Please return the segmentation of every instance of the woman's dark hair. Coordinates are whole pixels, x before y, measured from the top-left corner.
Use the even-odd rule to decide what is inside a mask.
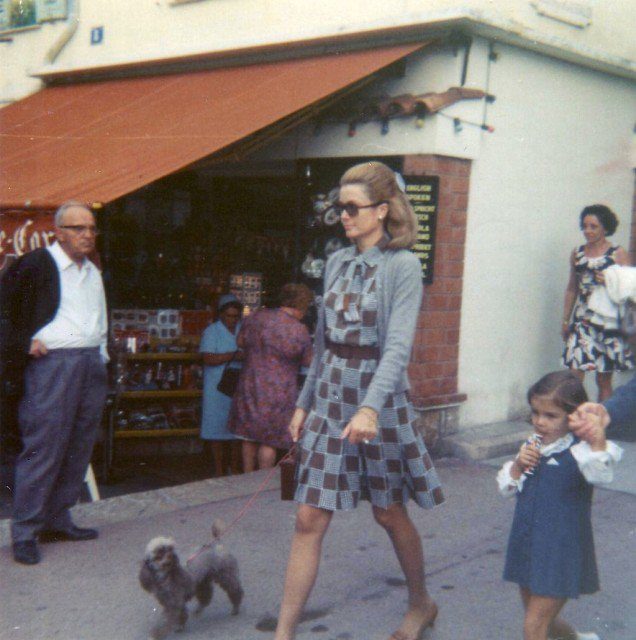
[[[288,283],[283,286],[279,295],[279,302],[280,306],[293,308],[303,312],[304,315],[314,299],[314,295],[312,291],[308,286],[304,284]]]
[[[219,316],[224,313],[227,309],[233,308],[237,310],[241,313],[243,312],[243,304],[237,301],[229,301],[218,309],[218,314]]]
[[[576,408],[588,400],[588,397],[582,383],[572,371],[566,370],[552,372],[544,376],[528,390],[527,399],[529,404],[536,396],[546,397],[550,398],[556,405],[568,414],[572,413]]]
[[[605,205],[600,204],[596,204],[585,207],[580,214],[580,228],[583,229],[583,221],[586,216],[592,215],[596,217],[605,230],[605,235],[610,236],[614,234],[618,226],[619,222],[618,218],[614,212],[610,208]]]

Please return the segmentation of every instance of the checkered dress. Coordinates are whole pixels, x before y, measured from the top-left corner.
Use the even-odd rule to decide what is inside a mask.
[[[327,349],[321,361],[313,406],[308,414],[299,444],[299,457],[296,474],[297,485],[295,501],[332,511],[354,509],[360,499],[369,500],[375,507],[386,508],[394,503],[405,504],[411,498],[424,508],[431,508],[443,501],[439,479],[421,436],[414,428],[415,414],[405,392],[391,394],[379,416],[379,434],[368,444],[355,445],[340,439],[340,435],[361,404],[378,364],[377,360],[344,359],[336,356]],[[377,264],[383,254],[377,246],[345,264],[330,290],[325,293],[326,338],[331,342],[349,345],[374,346],[378,344],[376,278]]]

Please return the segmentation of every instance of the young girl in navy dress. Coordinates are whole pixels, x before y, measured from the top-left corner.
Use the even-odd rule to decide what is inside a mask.
[[[576,439],[568,428],[568,415],[588,399],[581,383],[571,371],[557,371],[542,377],[528,392],[528,401],[531,407],[534,436],[524,443],[515,459],[504,464],[497,477],[500,492],[506,496],[517,495],[517,503],[508,545],[503,579],[518,583],[524,608],[524,640],[600,640],[596,633],[578,633],[558,615],[568,599],[598,591],[599,587],[591,524],[592,485],[612,481],[614,464],[620,460],[623,451],[614,443],[607,440],[599,419],[583,440]]]

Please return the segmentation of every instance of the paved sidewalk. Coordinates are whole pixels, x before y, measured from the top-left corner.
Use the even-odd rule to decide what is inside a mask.
[[[159,534],[174,536],[184,559],[207,539],[211,520],[220,516],[229,523],[264,478],[265,471],[244,476],[211,480],[77,506],[75,517],[79,524],[100,526],[100,539],[81,543],[61,543],[42,546],[43,562],[30,568],[13,563],[8,545],[0,548],[0,639],[5,640],[141,640],[147,637],[156,613],[153,600],[137,583],[138,564],[148,539]],[[436,626],[425,633],[425,640],[520,640],[521,611],[515,587],[501,580],[503,556],[515,501],[498,497],[492,466],[448,459],[437,460],[448,502],[433,511],[410,509],[426,548],[428,584],[441,609]],[[301,625],[298,640],[386,640],[404,611],[406,593],[397,563],[384,532],[373,524],[369,506],[364,504],[354,512],[336,515],[325,543],[320,575],[309,605],[309,618]],[[225,595],[218,591],[210,607],[200,616],[189,621],[185,631],[172,637],[183,640],[268,640],[272,621],[277,612],[294,517],[294,503],[279,501],[277,475],[225,541],[238,558],[246,596],[240,616],[232,617]],[[594,521],[603,591],[568,604],[564,614],[582,630],[595,630],[603,640],[634,640],[636,636],[636,605],[634,540],[636,533],[636,497],[627,492],[603,490],[595,492]]]

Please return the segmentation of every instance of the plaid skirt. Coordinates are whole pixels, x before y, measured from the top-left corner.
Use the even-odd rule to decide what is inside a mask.
[[[387,509],[392,503],[405,504],[410,498],[423,508],[432,508],[444,500],[438,476],[422,438],[415,428],[415,414],[406,392],[391,394],[379,416],[378,436],[367,444],[354,445],[340,438],[343,429],[356,412],[364,398],[377,364],[375,360],[346,360],[326,351],[321,362],[314,404],[307,417],[298,447],[295,501],[331,511],[354,509],[360,499],[368,500],[375,506]]]

